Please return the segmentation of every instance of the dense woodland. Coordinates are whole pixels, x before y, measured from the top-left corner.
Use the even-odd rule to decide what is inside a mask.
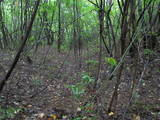
[[[0,0],[0,120],[160,120],[160,29],[160,0]]]

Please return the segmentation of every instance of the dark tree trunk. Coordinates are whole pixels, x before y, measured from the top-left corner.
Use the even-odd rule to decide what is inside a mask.
[[[21,39],[23,40],[22,44],[19,49],[11,66],[9,70],[4,78],[0,84],[0,93],[1,93],[3,89],[11,74],[15,67],[16,66],[21,54],[22,53],[28,38],[32,29],[32,26],[37,12],[40,2],[40,0],[37,0],[36,3],[34,12],[33,12],[31,20],[28,27],[25,35],[24,36],[23,35]]]
[[[62,51],[61,50],[61,0],[58,0],[58,52]]]

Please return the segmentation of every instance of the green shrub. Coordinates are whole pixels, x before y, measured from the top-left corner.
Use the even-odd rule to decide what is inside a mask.
[[[71,90],[73,97],[78,98],[80,98],[81,95],[84,94],[86,89],[89,84],[94,82],[94,78],[93,78],[86,74],[82,74],[82,78],[80,82],[74,85],[70,85],[66,86],[67,88],[71,89]]]
[[[16,117],[14,116],[23,110],[21,109],[23,108],[16,108],[9,106],[5,108],[2,108],[0,105],[0,120],[8,119]]]

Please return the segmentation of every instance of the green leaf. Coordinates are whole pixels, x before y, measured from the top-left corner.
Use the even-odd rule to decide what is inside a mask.
[[[144,49],[144,54],[147,55],[153,55],[154,53],[155,52],[150,49]]]
[[[116,66],[117,64],[116,58],[115,60],[113,57],[107,57],[109,58],[105,58],[105,61],[112,66]]]
[[[82,74],[82,81],[83,79],[82,84],[88,84],[95,81],[93,78],[88,75],[84,74]]]
[[[81,84],[75,84],[77,85],[72,85],[68,87],[71,89],[72,93],[75,97],[79,97],[81,94],[85,93],[85,90],[83,85]]]

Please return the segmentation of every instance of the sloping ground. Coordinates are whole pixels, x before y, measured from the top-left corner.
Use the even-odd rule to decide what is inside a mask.
[[[81,58],[82,66],[79,70],[78,63],[75,59],[73,52],[63,53],[58,53],[52,48],[45,47],[40,49],[35,53],[30,55],[33,63],[29,61],[27,57],[22,57],[13,73],[4,90],[0,100],[1,106],[11,105],[24,108],[24,111],[19,114],[12,119],[15,120],[37,120],[45,115],[50,115],[55,113],[61,116],[66,114],[68,118],[64,118],[64,120],[70,119],[77,114],[77,109],[80,105],[80,102],[77,102],[72,96],[70,90],[65,87],[66,85],[70,85],[75,83],[81,79],[81,74],[89,69],[86,64],[87,57]],[[160,62],[160,54],[159,56],[155,56],[155,60],[148,65],[140,83],[134,98],[134,102],[131,107],[126,114],[125,120],[136,120],[135,117],[140,116],[141,120],[156,120],[160,119]],[[118,107],[120,111],[119,118],[112,118],[115,119],[119,119],[121,120],[125,110],[128,99],[128,93],[130,85],[129,85],[132,78],[130,68],[130,60],[127,60],[125,69],[122,76],[122,84],[120,85]],[[0,69],[0,79],[2,79],[4,75],[4,70],[7,71],[12,63],[15,53],[7,52],[0,53],[0,64],[5,70]],[[110,96],[113,91],[115,81],[114,79],[111,81],[106,81],[108,82],[106,91],[103,92],[106,97],[107,104],[110,100]],[[102,78],[105,80],[107,76],[107,65],[104,63],[102,73],[103,71]],[[143,69],[144,63],[141,63],[138,68],[139,76],[141,76]],[[90,72],[94,77],[96,72],[96,67],[91,67]],[[93,55],[90,59],[97,59],[97,55]],[[82,56],[87,56],[86,52],[84,51]],[[83,102],[87,101],[88,98],[84,97]]]

